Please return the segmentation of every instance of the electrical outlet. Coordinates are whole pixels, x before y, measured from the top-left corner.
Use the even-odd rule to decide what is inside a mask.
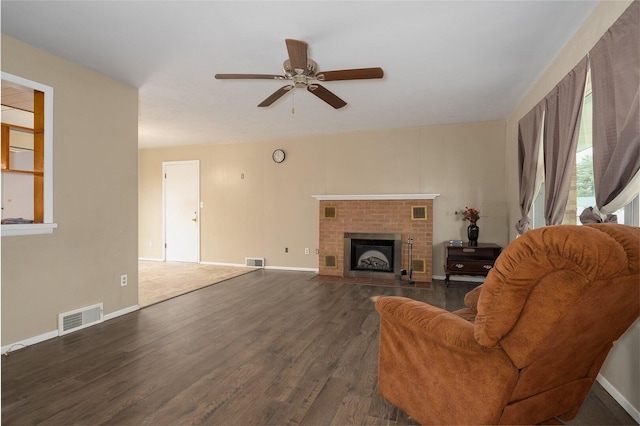
[[[305,255],[309,255],[310,254],[310,250],[309,248],[305,248],[304,253],[305,251]]]
[[[285,247],[285,251],[284,249],[285,253],[288,253],[288,247]]]
[[[120,280],[120,284],[122,287],[127,286],[127,274],[123,274],[125,275],[121,275]]]

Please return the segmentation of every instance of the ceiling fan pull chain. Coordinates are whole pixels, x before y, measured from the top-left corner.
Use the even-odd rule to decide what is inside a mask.
[[[295,114],[295,92],[292,91],[292,108],[291,113],[294,114]]]

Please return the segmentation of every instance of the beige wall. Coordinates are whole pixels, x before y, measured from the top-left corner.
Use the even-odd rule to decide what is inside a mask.
[[[249,143],[150,149],[141,149],[139,155],[140,230],[139,253],[141,258],[162,259],[162,161],[200,160],[201,180],[201,199],[204,204],[201,214],[201,261],[242,264],[245,257],[265,257],[267,266],[314,269],[318,267],[318,202],[311,195],[331,194],[441,193],[434,201],[434,275],[444,275],[443,241],[465,238],[466,224],[454,212],[468,205],[479,209],[482,217],[479,222],[481,241],[506,244],[506,200],[504,194],[504,121],[367,132],[321,135]],[[284,148],[287,158],[283,164],[275,164],[270,158],[275,148]],[[303,254],[306,247],[311,249],[311,255]]]
[[[552,62],[508,118],[506,125],[506,161],[505,166],[507,189],[507,198],[509,202],[508,228],[510,241],[516,237],[515,224],[520,217],[518,187],[517,162],[517,122],[550,91],[588,52],[629,5],[631,1],[603,1],[597,5],[592,13]],[[640,366],[638,359],[640,344],[640,321],[636,321],[634,325],[617,343],[604,366],[601,373],[626,400],[635,407],[636,413],[640,410]]]
[[[137,90],[80,67],[2,34],[2,70],[52,87],[54,91],[54,220],[59,226],[51,235],[2,237],[2,346],[51,332],[57,329],[57,314],[103,301],[105,315],[137,305]],[[128,287],[120,287],[120,274],[128,274]]]

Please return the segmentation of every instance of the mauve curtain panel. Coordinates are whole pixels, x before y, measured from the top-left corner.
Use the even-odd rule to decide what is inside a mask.
[[[579,132],[579,128],[585,88],[587,65],[586,56],[546,97],[547,108],[545,121],[544,138],[545,188],[545,220],[547,225],[561,224],[562,222],[568,198],[572,173],[575,163],[576,148]]]
[[[594,179],[597,209],[603,214],[612,213],[630,202],[640,192],[640,2],[635,1],[629,7],[602,37],[590,52],[593,110],[593,145]]]
[[[538,183],[536,180],[541,137],[542,123],[545,107],[544,99],[521,119],[518,124],[518,149],[519,193],[520,197],[519,201],[520,209],[522,216],[515,225],[517,232],[521,235],[525,232],[530,229],[530,219],[529,214],[534,200],[536,187]]]

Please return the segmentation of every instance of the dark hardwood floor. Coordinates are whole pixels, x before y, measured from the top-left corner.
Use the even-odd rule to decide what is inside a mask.
[[[462,307],[464,294],[474,285],[454,281],[447,289],[442,282],[435,282],[430,288],[390,287],[313,280],[313,273],[260,270],[255,272],[166,301],[86,329],[2,356],[2,424],[103,424],[122,425],[203,424],[414,425],[414,421],[377,395],[378,316],[372,302],[381,295],[403,295],[452,310]],[[635,424],[632,420],[597,383],[574,424]]]

